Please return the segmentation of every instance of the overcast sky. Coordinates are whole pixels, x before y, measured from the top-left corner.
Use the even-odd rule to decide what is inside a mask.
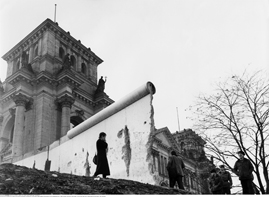
[[[107,75],[106,92],[115,102],[149,80],[155,85],[156,91],[153,102],[155,113],[155,124],[158,129],[167,126],[172,133],[178,130],[177,113],[176,108],[178,107],[180,129],[192,128],[192,122],[185,118],[191,115],[184,110],[194,103],[196,97],[201,93],[212,93],[214,83],[236,74],[240,74],[245,70],[252,72],[260,69],[268,72],[269,36],[269,4],[267,0],[135,0],[0,0],[0,55],[2,56],[20,41],[47,18],[54,20],[54,8],[57,3],[57,11],[56,20],[61,28],[70,32],[73,37],[82,42],[86,47],[90,47],[104,62],[98,66],[98,77]],[[1,59],[0,64],[0,77],[3,82],[6,77],[6,62]]]

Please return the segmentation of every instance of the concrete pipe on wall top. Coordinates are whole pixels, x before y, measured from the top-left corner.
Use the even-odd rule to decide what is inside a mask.
[[[99,112],[83,122],[70,130],[67,133],[68,138],[71,139],[76,136],[95,125],[109,117],[125,108],[130,105],[149,94],[153,95],[156,91],[155,87],[152,82],[148,82],[143,85],[125,96],[121,99],[115,102],[109,106]]]

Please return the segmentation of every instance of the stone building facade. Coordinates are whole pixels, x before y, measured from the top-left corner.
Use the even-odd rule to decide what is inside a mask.
[[[198,135],[190,129],[185,130],[178,132],[172,134],[167,127],[162,128],[157,130],[154,136],[154,140],[152,148],[152,157],[153,161],[152,172],[154,174],[154,178],[157,183],[162,186],[169,186],[169,180],[168,173],[166,168],[171,151],[174,149],[183,160],[186,167],[184,171],[185,175],[183,181],[184,186],[185,190],[198,194],[205,194],[209,193],[207,179],[209,175],[210,168],[214,165],[205,157],[204,147],[205,141]]]
[[[79,124],[96,113],[114,102],[107,94],[103,91],[104,87],[98,87],[98,80],[97,71],[98,65],[103,62],[91,49],[86,47],[78,40],[71,36],[70,32],[66,32],[54,22],[49,19],[47,19],[42,23],[2,57],[7,63],[7,76],[5,81],[0,83],[0,163],[18,161],[25,154],[37,152],[48,145],[66,135],[67,131],[71,128]]]

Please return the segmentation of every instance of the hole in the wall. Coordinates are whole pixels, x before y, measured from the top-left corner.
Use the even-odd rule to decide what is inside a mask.
[[[84,152],[84,148],[82,148],[82,152]]]
[[[78,153],[75,153],[75,157],[77,154]]]
[[[144,125],[145,124],[148,122],[144,121]]]

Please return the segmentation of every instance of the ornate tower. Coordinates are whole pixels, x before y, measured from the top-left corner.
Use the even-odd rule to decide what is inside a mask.
[[[67,131],[71,128],[79,124],[113,102],[104,91],[104,87],[99,86],[97,80],[97,67],[102,61],[90,48],[86,48],[80,41],[72,37],[69,32],[65,31],[48,18],[36,28],[2,57],[8,65],[6,82],[0,83],[0,163],[5,162],[13,162],[19,160],[22,155],[36,151],[41,148],[46,146],[66,135]]]
[[[206,143],[203,139],[192,130],[190,129],[184,129],[183,131],[174,133],[173,135],[178,144],[180,148],[181,153],[185,156],[189,158],[194,160],[198,160],[205,159],[204,146]]]

